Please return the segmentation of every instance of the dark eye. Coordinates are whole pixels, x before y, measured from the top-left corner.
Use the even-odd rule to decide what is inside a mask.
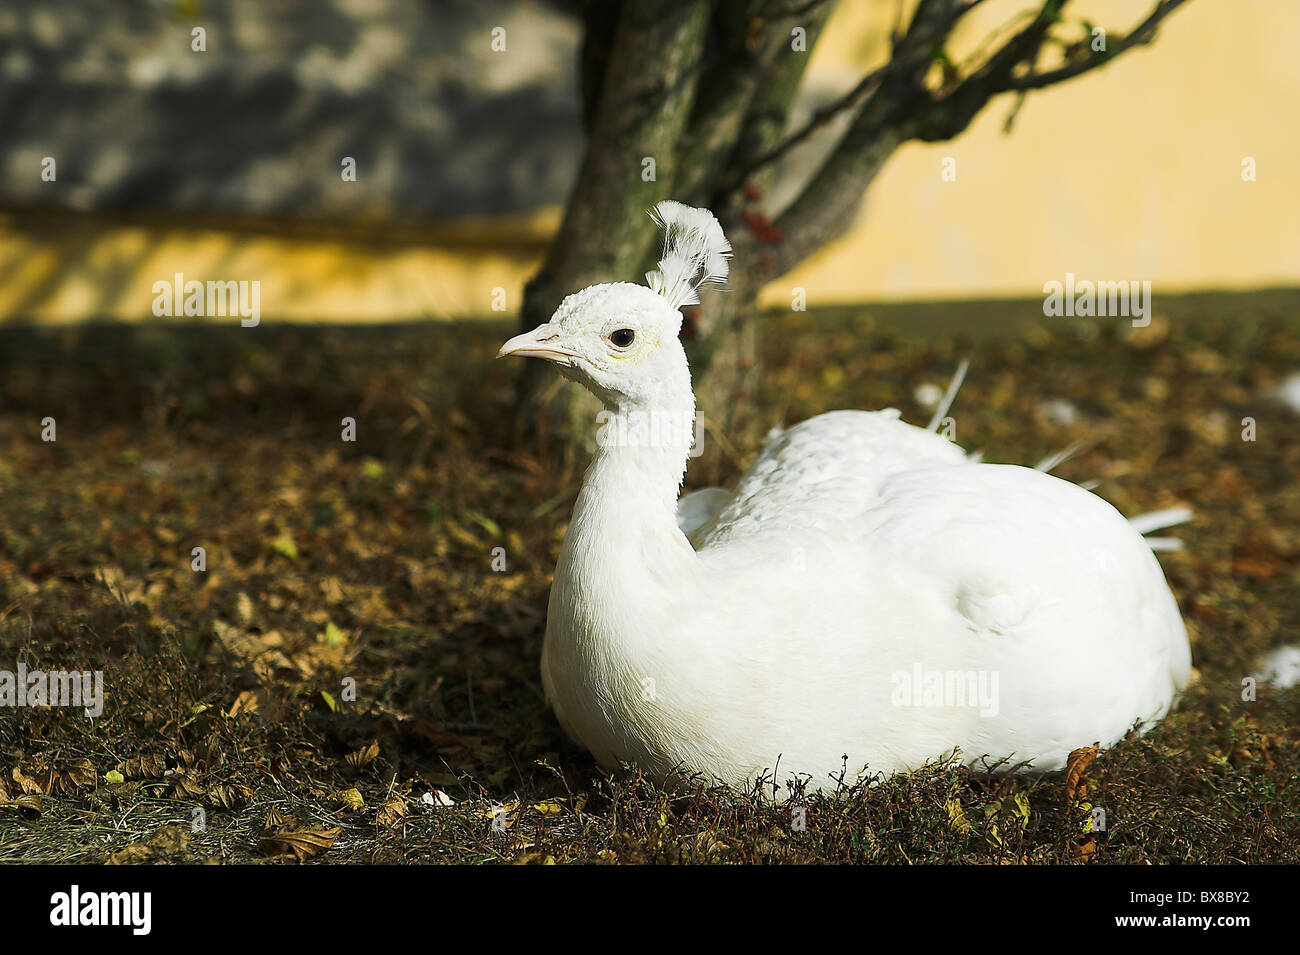
[[[635,338],[635,332],[629,328],[622,328],[614,331],[609,335],[609,339],[616,347],[623,348],[629,347],[633,342]]]

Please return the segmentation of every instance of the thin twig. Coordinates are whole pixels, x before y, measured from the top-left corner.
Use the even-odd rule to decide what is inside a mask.
[[[1149,16],[1138,27],[1112,44],[1105,57],[1095,57],[1069,64],[1060,68],[1041,73],[1031,73],[1013,80],[1001,89],[1023,91],[1043,88],[1083,74],[1110,61],[1129,48],[1150,43],[1154,36],[1157,25],[1171,12],[1187,0],[1160,0]]]
[[[778,19],[802,17],[829,0],[806,0],[806,2],[785,8],[778,8],[768,11],[764,11],[762,15],[769,18]]]

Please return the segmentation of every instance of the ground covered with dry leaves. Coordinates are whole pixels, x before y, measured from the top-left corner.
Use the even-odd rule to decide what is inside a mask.
[[[1188,549],[1161,558],[1190,628],[1199,680],[1159,728],[1047,778],[1004,777],[945,764],[801,804],[806,828],[792,827],[793,809],[718,790],[664,793],[631,772],[607,775],[565,739],[543,703],[537,669],[548,584],[583,466],[535,439],[520,440],[511,407],[511,364],[490,361],[506,328],[414,325],[393,329],[159,326],[0,331],[0,668],[104,670],[106,704],[98,721],[66,709],[0,709],[0,861],[363,862],[1300,862],[1300,693],[1260,685],[1254,703],[1242,700],[1242,682],[1269,648],[1300,641],[1300,416],[1267,394],[1300,366],[1300,293],[1166,298],[1152,326],[1035,317],[1035,304],[854,309],[773,317],[765,325],[763,398],[753,416],[693,463],[688,487],[730,480],[752,455],[765,428],[835,408],[896,406],[914,423],[929,419],[917,388],[944,384],[961,356],[974,361],[954,411],[958,441],[998,462],[1031,463],[1078,440],[1085,447],[1057,470],[1064,478],[1101,481],[1098,491],[1127,514],[1183,503],[1198,517],[1176,532]],[[1106,832],[1087,832],[1092,805],[1106,809]],[[342,418],[356,418],[357,442],[341,441]],[[40,440],[45,417],[56,419],[57,441]],[[206,548],[206,572],[192,569],[194,547]],[[1256,419],[1256,441],[1241,440],[1245,417]]]

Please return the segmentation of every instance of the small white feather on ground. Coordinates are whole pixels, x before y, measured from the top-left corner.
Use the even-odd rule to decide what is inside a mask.
[[[1038,404],[1038,410],[1053,423],[1064,426],[1074,425],[1079,416],[1078,408],[1066,399],[1047,399]]]
[[[1300,683],[1300,646],[1285,646],[1272,652],[1263,660],[1257,680],[1281,689],[1289,689]]]
[[[913,397],[917,404],[924,408],[929,409],[935,408],[943,398],[944,390],[941,386],[931,382],[926,382],[919,385],[914,389]]]
[[[1300,371],[1289,376],[1270,393],[1272,397],[1284,404],[1294,411],[1300,413]]]

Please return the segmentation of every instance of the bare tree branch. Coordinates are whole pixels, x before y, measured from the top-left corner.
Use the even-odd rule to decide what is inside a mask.
[[[926,141],[947,140],[963,131],[993,96],[1010,91],[1023,92],[1044,88],[1083,74],[1111,62],[1127,50],[1149,43],[1154,37],[1157,25],[1186,0],[1159,0],[1148,17],[1128,34],[1114,41],[1109,55],[1082,60],[1045,73],[1015,74],[1016,68],[1036,58],[1051,27],[1057,22],[1065,0],[1046,0],[1037,17],[984,64],[945,95],[931,96],[929,104],[918,116],[917,138]]]
[[[1106,57],[1094,57],[1068,64],[1057,69],[1041,73],[1032,73],[1013,79],[1005,89],[1021,91],[1041,89],[1078,76],[1109,62],[1126,50],[1136,46],[1149,44],[1155,37],[1157,25],[1186,0],[1161,0],[1146,19],[1125,36],[1108,44]]]
[[[1045,0],[1031,22],[1009,40],[983,64],[944,95],[925,94],[926,105],[918,109],[913,119],[915,137],[923,141],[934,141],[950,139],[963,131],[993,95],[1008,88],[1017,65],[1036,59],[1051,28],[1060,18],[1060,11],[1068,0]]]
[[[929,100],[923,84],[934,47],[941,44],[962,14],[973,7],[958,0],[920,0],[904,36],[896,44],[893,58],[900,66],[885,72],[837,146],[802,191],[767,232],[778,241],[768,242],[756,258],[768,278],[783,273],[844,231],[853,218],[862,193],[894,150],[914,133],[909,117]]]
[[[855,87],[843,96],[817,110],[804,126],[788,135],[775,146],[746,165],[729,185],[733,187],[760,169],[776,162],[791,150],[833,121],[837,116],[860,105],[864,98],[888,76],[900,71],[922,65],[928,67],[931,57],[931,48],[918,41],[913,43],[909,49],[902,43],[896,44],[894,56],[885,64],[863,77]],[[926,31],[926,38],[934,42],[947,36],[960,18],[985,0],[972,0],[950,12],[946,19]]]

